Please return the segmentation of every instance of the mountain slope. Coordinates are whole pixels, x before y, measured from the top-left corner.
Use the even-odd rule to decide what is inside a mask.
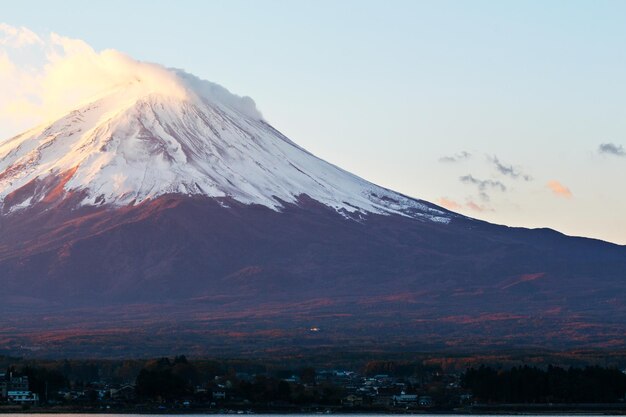
[[[421,200],[412,199],[370,183],[313,156],[265,122],[251,100],[232,95],[220,87],[174,70],[167,88],[134,81],[105,93],[63,118],[0,143],[0,300],[4,315],[0,349],[47,356],[90,355],[166,354],[174,348],[196,354],[271,351],[275,349],[338,347],[360,349],[510,347],[626,347],[626,248],[600,241],[568,237],[550,230],[526,230],[494,225],[461,216]],[[324,330],[313,335],[306,329],[314,326]]]
[[[460,218],[446,225],[397,215],[370,214],[363,222],[350,221],[332,209],[306,197],[278,212],[264,206],[198,196],[166,195],[129,208],[84,207],[71,213],[50,210],[26,216],[27,210],[3,218],[0,263],[3,269],[0,284],[5,290],[0,297],[6,317],[1,349],[27,354],[19,346],[34,346],[38,355],[117,355],[155,355],[174,349],[197,354],[238,353],[325,347],[360,349],[402,349],[553,348],[623,348],[626,318],[624,272],[626,264],[625,248],[597,241],[570,238],[548,230],[511,229]],[[309,327],[321,327],[320,334],[310,335]],[[27,238],[23,230],[40,230]]]

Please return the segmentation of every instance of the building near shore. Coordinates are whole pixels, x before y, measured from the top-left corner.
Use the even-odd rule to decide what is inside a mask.
[[[35,405],[39,403],[39,399],[38,394],[34,393],[30,391],[7,391],[7,398],[9,403],[20,404],[30,404]]]

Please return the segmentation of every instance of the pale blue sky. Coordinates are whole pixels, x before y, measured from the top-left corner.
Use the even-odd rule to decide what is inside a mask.
[[[533,227],[551,227],[569,234],[591,236],[626,244],[626,156],[600,154],[599,145],[606,142],[626,147],[626,1],[265,1],[110,1],[2,2],[0,21],[15,26],[24,26],[39,34],[53,32],[85,41],[97,50],[114,48],[138,59],[180,68],[220,84],[239,94],[251,96],[270,123],[313,153],[379,184],[418,198],[458,204],[457,211],[494,222]],[[553,193],[546,184],[555,180],[572,190],[569,198]],[[440,161],[440,157],[469,152],[472,157],[452,163]],[[0,136],[7,137],[24,126],[0,126]],[[507,168],[512,166],[514,171],[498,170],[494,156]]]

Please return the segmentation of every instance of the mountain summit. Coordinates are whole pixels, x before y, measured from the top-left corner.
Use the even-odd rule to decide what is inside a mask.
[[[348,216],[358,216],[364,213],[398,214],[447,223],[452,214],[374,185],[314,156],[295,144],[264,121],[251,99],[236,96],[221,87],[179,71],[171,71],[167,83],[161,87],[139,80],[120,86],[53,123],[27,132],[0,144],[0,199],[4,213],[23,209],[44,201],[48,203],[70,194],[81,194],[79,205],[132,205],[167,194],[200,195],[216,198],[230,198],[246,204],[260,204],[277,210],[305,195]],[[62,178],[62,184],[52,178]]]
[[[293,351],[297,349],[445,349],[533,347],[626,347],[626,248],[596,240],[568,237],[548,229],[532,230],[499,226],[458,215],[425,201],[413,199],[375,185],[322,160],[296,145],[266,122],[251,99],[234,95],[223,88],[177,70],[156,69],[102,91],[87,103],[55,121],[0,143],[0,303],[3,307],[3,329],[0,350],[23,355],[64,356],[117,356],[162,354],[175,349],[197,355]]]

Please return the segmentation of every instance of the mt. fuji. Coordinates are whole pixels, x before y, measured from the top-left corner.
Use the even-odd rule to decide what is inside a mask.
[[[181,72],[170,72],[172,85],[164,89],[147,86],[140,80],[122,86],[51,124],[27,132],[0,144],[0,199],[5,213],[30,207],[44,201],[48,203],[69,194],[82,194],[79,205],[110,205],[118,207],[132,205],[167,194],[200,195],[216,198],[231,198],[246,204],[258,204],[278,210],[285,203],[293,203],[303,194],[348,216],[364,213],[399,214],[447,223],[452,214],[374,185],[317,158],[295,144],[264,121],[251,99],[234,96],[221,87]],[[63,178],[62,188],[52,177]]]
[[[65,354],[115,356],[122,352],[148,353],[163,352],[174,347],[193,353],[324,347],[367,348],[486,346],[625,346],[626,320],[626,248],[595,240],[568,237],[548,229],[532,230],[497,226],[462,216],[435,205],[376,186],[310,154],[265,122],[251,98],[234,96],[224,88],[181,71],[158,68],[159,77],[139,77],[105,91],[60,119],[0,143],[0,298],[5,313],[0,348],[14,353],[27,345],[48,356]],[[148,337],[166,330],[173,335],[171,340]],[[309,327],[322,329],[310,334]]]

